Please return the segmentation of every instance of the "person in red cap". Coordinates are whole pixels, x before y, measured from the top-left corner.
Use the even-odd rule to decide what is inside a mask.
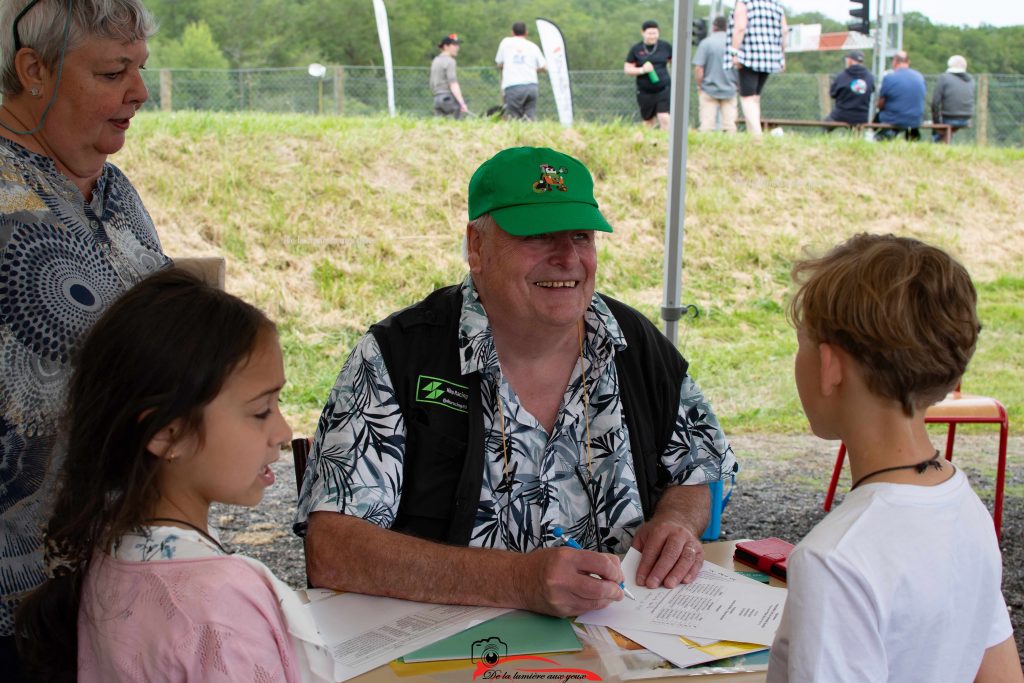
[[[460,49],[461,41],[456,33],[452,33],[442,38],[438,45],[440,52],[433,60],[430,69],[429,84],[434,98],[433,105],[434,115],[450,117],[458,119],[468,112],[467,106],[456,77],[456,57]]]
[[[689,374],[687,362],[651,322],[634,309],[595,291],[598,234],[613,232],[594,199],[592,176],[579,160],[547,148],[521,147],[503,150],[479,167],[470,181],[466,246],[469,274],[461,284],[438,289],[422,301],[375,324],[356,346],[341,372],[322,413],[302,485],[295,528],[306,535],[307,575],[314,586],[430,602],[511,607],[558,615],[577,615],[623,598],[619,557],[633,546],[644,554],[632,582],[652,588],[693,581],[703,561],[699,537],[707,525],[710,503],[708,484],[733,474],[735,457],[710,406]],[[561,546],[568,534],[585,550]]]

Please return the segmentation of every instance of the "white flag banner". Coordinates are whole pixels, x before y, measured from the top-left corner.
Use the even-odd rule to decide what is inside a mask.
[[[391,117],[395,117],[396,113],[394,89],[394,77],[390,36],[387,12],[383,0],[373,0],[373,6],[383,58],[387,91],[388,110]]]
[[[573,118],[572,98],[567,57],[563,35],[559,28],[553,23],[545,19],[536,19],[539,37],[547,64],[547,69],[560,121],[564,126],[572,126]]]

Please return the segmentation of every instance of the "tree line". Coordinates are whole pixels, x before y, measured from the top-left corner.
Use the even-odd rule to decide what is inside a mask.
[[[151,42],[150,68],[245,68],[298,66],[313,62],[350,65],[380,65],[382,61],[371,0],[147,0],[147,6],[155,15],[161,29]],[[526,21],[532,29],[534,18],[543,17],[556,23],[565,35],[571,70],[620,69],[629,47],[639,39],[641,22],[652,18],[661,24],[662,38],[672,42],[673,0],[634,0],[624,3],[601,0],[417,0],[387,0],[393,55],[395,66],[427,66],[437,51],[436,45],[442,36],[455,32],[464,40],[458,62],[464,66],[491,66],[499,40],[509,33],[513,21]],[[904,18],[904,45],[911,55],[912,66],[925,73],[944,72],[949,55],[962,54],[967,58],[970,72],[1024,74],[1024,26],[970,28],[936,24],[920,13],[910,12]],[[841,69],[843,52],[794,53],[787,58],[787,71],[825,74]],[[821,23],[824,31],[845,31],[845,25],[816,13],[788,15],[790,24]],[[695,17],[707,17],[708,6],[696,6]]]

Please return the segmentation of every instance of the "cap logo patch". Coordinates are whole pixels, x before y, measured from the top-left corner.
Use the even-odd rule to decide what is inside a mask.
[[[565,167],[556,168],[548,164],[540,164],[540,179],[532,185],[534,193],[541,193],[558,190],[566,193],[567,189],[563,176],[569,170]]]

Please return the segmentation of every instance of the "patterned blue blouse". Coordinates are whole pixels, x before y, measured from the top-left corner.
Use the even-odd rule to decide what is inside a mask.
[[[573,371],[551,434],[525,409],[502,374],[487,317],[470,277],[463,281],[459,339],[463,374],[480,372],[486,456],[481,494],[469,545],[527,551],[554,543],[553,528],[561,525],[585,547],[601,549],[624,554],[643,518],[630,451],[628,429],[623,419],[614,354],[627,345],[618,323],[597,293],[585,315],[586,409],[580,363]],[[373,335],[364,335],[343,367],[323,411],[300,494],[296,523],[300,530],[311,512],[325,510],[357,516],[387,529],[396,519],[402,489],[405,426],[388,372]],[[674,484],[700,484],[730,475],[735,469],[735,458],[715,416],[696,384],[687,374],[682,383],[678,416],[674,433],[660,461]],[[390,449],[375,449],[373,435],[389,435]]]
[[[42,526],[50,511],[49,500],[64,451],[57,442],[60,417],[75,349],[102,312],[121,294],[147,274],[168,264],[151,220],[133,186],[115,166],[106,163],[88,204],[77,187],[48,159],[4,138],[0,138],[0,533],[0,636],[13,633],[13,611],[21,595],[43,581]]]

